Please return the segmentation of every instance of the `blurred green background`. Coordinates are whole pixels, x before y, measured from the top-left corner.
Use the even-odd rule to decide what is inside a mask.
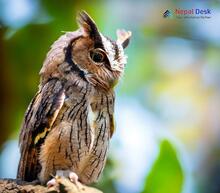
[[[0,114],[1,127],[0,132],[0,178],[6,177],[15,178],[19,154],[17,141],[20,127],[25,110],[37,90],[39,79],[38,73],[51,44],[66,31],[73,31],[78,28],[75,19],[77,11],[85,10],[94,18],[101,32],[110,37],[116,38],[115,29],[122,28],[132,31],[133,35],[129,46],[126,50],[128,58],[125,74],[117,88],[116,110],[116,131],[111,144],[109,158],[104,173],[99,182],[95,185],[106,193],[220,193],[220,187],[220,80],[220,0],[197,0],[163,1],[143,0],[135,1],[129,0],[111,1],[31,0],[0,0],[0,59],[1,63],[0,78],[0,99],[1,103]],[[185,9],[211,9],[211,18],[163,18],[163,13],[167,10],[175,10],[176,8]]]

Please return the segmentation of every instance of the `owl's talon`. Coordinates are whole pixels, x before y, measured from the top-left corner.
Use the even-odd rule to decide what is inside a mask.
[[[54,178],[52,179],[47,182],[47,186],[48,188],[52,187],[56,185],[56,180]]]
[[[69,170],[57,170],[56,173],[56,177],[54,178],[59,177],[64,177],[69,178],[70,181],[76,185],[78,185],[78,175],[76,173]]]
[[[76,173],[72,172],[71,173],[70,171],[69,176],[70,181],[77,185],[78,181],[78,175]]]

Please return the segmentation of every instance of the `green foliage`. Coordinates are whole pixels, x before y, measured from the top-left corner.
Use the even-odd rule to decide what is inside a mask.
[[[181,193],[182,191],[184,176],[180,163],[177,157],[176,152],[174,148],[169,141],[165,140],[161,142],[159,155],[151,170],[149,175],[147,176],[143,193]]]

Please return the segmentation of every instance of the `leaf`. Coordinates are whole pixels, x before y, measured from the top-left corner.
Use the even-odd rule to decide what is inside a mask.
[[[176,152],[174,148],[169,141],[165,140],[161,142],[160,147],[160,151],[159,155],[152,168],[152,169],[146,179],[145,185],[144,188],[143,193],[180,193],[182,192],[184,176],[183,171],[181,167],[181,165],[177,157]]]

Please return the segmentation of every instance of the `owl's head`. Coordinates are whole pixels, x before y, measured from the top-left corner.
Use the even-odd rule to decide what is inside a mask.
[[[127,32],[123,30],[117,30],[117,40],[115,41],[103,35],[99,31],[96,24],[90,16],[85,12],[80,12],[77,18],[78,24],[83,35],[72,42],[72,59],[75,64],[84,72],[86,79],[96,86],[100,87],[104,89],[108,89],[114,87],[118,81],[124,70],[126,62],[126,57],[124,53],[124,49],[128,46],[129,40],[131,36],[131,31]]]
[[[47,58],[53,58],[55,57],[60,61],[56,63],[62,62],[61,59],[54,55],[53,53],[58,53],[60,49],[63,45],[69,45],[65,47],[65,53],[68,58],[68,61],[74,65],[74,69],[80,71],[80,73],[85,79],[96,87],[106,90],[113,88],[116,84],[123,73],[126,62],[126,56],[124,53],[124,49],[128,46],[131,35],[131,31],[119,30],[117,32],[117,40],[115,41],[103,35],[99,31],[97,26],[94,21],[87,13],[83,11],[78,14],[77,19],[80,29],[74,32],[70,32],[61,37],[56,41],[52,47],[51,51],[48,53]],[[50,63],[52,64],[49,59],[46,59],[43,67],[41,73],[47,72],[48,67]]]

